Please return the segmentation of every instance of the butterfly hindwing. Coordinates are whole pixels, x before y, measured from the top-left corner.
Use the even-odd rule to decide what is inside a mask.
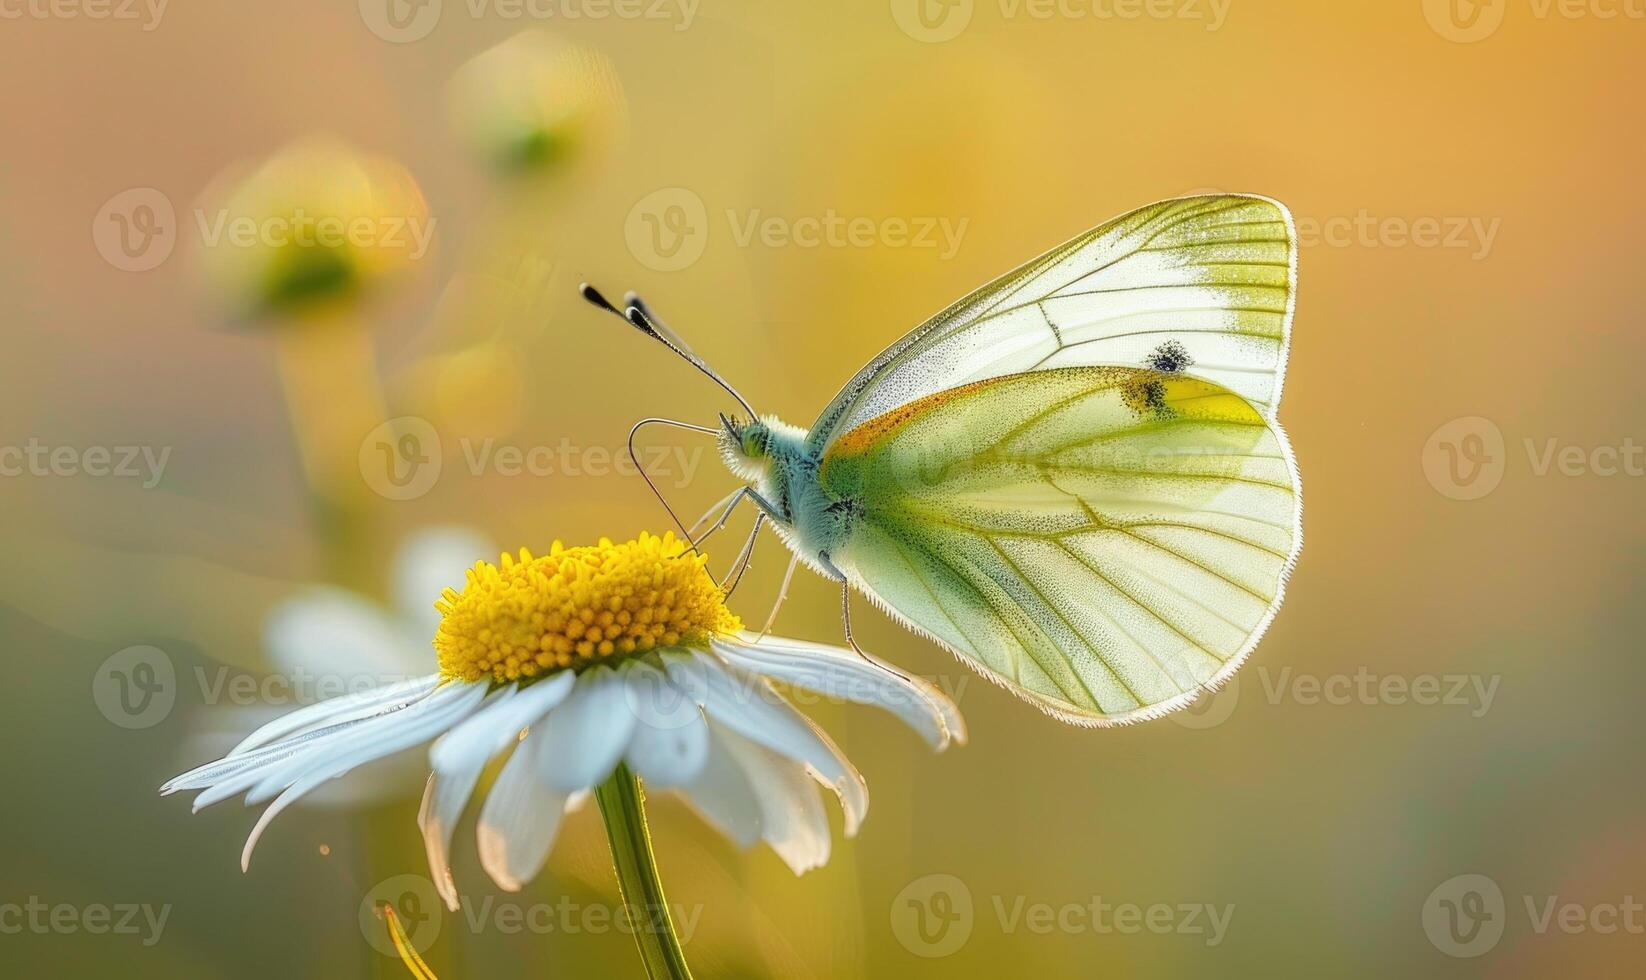
[[[1157,367],[1061,367],[989,379],[917,398],[844,432],[825,455],[819,476],[828,494],[853,502],[856,520],[836,563],[875,601],[1014,691],[1064,719],[1085,724],[1125,723],[1171,710],[1225,679],[1250,652],[1276,610],[1300,544],[1301,487],[1284,433],[1243,394],[1182,372],[1170,348],[1156,351]]]

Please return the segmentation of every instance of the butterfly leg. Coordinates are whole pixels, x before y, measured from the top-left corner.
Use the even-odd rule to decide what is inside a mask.
[[[850,584],[845,574],[834,565],[827,550],[818,554],[818,561],[827,574],[839,581],[841,589],[842,622],[846,642],[859,657],[872,666],[885,671],[912,685],[912,679],[898,669],[867,654],[859,645],[855,639],[851,623]]]
[[[729,585],[725,587],[725,595],[728,600],[740,583],[744,574],[752,564],[752,553],[760,530],[766,518],[766,513],[760,512],[756,516],[753,526],[737,560],[728,572]]]
[[[702,543],[715,533],[724,528],[738,505],[753,490],[746,486],[732,493],[720,514],[718,520],[701,535],[691,542],[692,549],[697,550]],[[702,523],[701,518],[698,523]]]
[[[784,576],[777,599],[761,631],[760,636],[763,640],[769,634],[776,621],[779,612],[788,597],[789,589],[796,569],[801,561],[798,554],[791,559]]]
[[[687,529],[693,535],[712,519],[719,512],[736,498],[741,496],[746,488],[741,487],[728,494],[712,505]]]
[[[752,553],[762,526],[766,519],[780,520],[775,509],[759,492],[746,486],[733,494],[734,498],[716,527],[697,540],[703,540],[725,523],[732,508],[744,497],[753,501],[758,509],[752,529],[737,559],[728,573],[727,578],[730,584],[726,586],[725,595],[729,598],[752,563]]]

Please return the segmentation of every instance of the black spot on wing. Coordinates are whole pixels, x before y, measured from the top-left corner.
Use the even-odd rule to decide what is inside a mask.
[[[1181,374],[1194,363],[1192,358],[1182,344],[1175,340],[1168,340],[1153,350],[1145,360],[1145,364],[1154,370],[1169,374]]]

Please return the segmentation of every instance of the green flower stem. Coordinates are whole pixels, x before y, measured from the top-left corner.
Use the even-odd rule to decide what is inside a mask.
[[[361,440],[388,416],[377,371],[374,339],[366,321],[339,313],[324,321],[310,320],[282,323],[275,327],[276,363],[293,434],[306,477],[331,582],[367,595],[380,595],[383,590],[383,549],[378,535],[382,498],[373,495],[363,465]]]
[[[612,776],[595,791],[604,819],[615,863],[621,898],[648,977],[652,980],[690,980],[691,974],[678,938],[656,865],[644,814],[644,792],[639,780],[625,765],[619,764]]]

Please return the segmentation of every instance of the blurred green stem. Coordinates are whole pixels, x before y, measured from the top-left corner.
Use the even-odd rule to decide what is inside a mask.
[[[361,439],[387,417],[369,323],[336,313],[330,319],[283,324],[275,334],[276,360],[294,440],[298,447],[325,556],[327,577],[334,583],[372,596],[380,592],[382,556],[376,536],[377,507],[359,470],[358,456]]]
[[[604,819],[615,863],[621,898],[648,977],[652,980],[690,980],[691,974],[678,938],[656,865],[644,814],[644,792],[640,782],[625,765],[620,764],[612,776],[595,791]]]

